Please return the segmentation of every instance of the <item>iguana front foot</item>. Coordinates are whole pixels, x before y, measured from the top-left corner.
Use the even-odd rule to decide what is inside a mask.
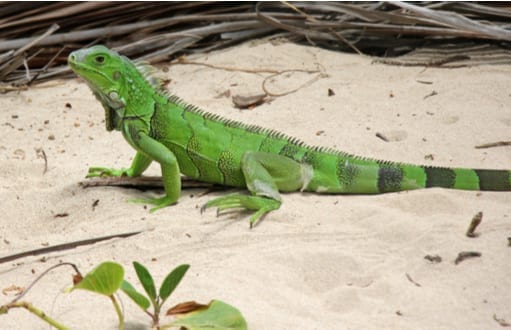
[[[117,177],[126,176],[130,177],[133,176],[130,170],[130,169],[121,168],[119,169],[110,168],[102,167],[90,167],[87,176],[86,174],[86,178],[97,177],[107,176],[112,177]]]
[[[244,195],[236,193],[210,200],[201,207],[201,213],[205,211],[208,208],[213,207],[217,207],[219,212],[229,209],[245,209],[255,211],[251,216],[249,220],[250,224],[250,228],[262,217],[267,213],[280,207],[281,202],[270,198],[259,196]]]
[[[157,198],[137,199],[132,199],[128,201],[135,203],[150,204],[155,205],[154,207],[150,209],[151,213],[162,208],[169,206],[176,203],[178,201],[167,196],[162,196],[164,197]]]

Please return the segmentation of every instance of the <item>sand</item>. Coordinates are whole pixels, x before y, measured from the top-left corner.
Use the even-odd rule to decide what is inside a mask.
[[[205,189],[184,190],[178,204],[151,214],[142,204],[127,203],[127,199],[154,196],[161,192],[112,187],[83,189],[77,183],[83,180],[89,166],[127,167],[135,153],[118,133],[105,132],[103,110],[82,80],[55,81],[23,92],[1,95],[0,196],[3,214],[0,219],[0,257],[28,250],[112,234],[141,231],[139,235],[100,243],[34,257],[27,257],[0,265],[0,289],[14,285],[25,287],[45,269],[60,262],[73,262],[85,273],[102,261],[113,260],[125,265],[128,280],[137,283],[131,262],[136,260],[146,265],[159,283],[172,268],[185,262],[192,266],[166,307],[182,301],[220,299],[239,308],[252,329],[501,329],[495,318],[511,322],[511,283],[508,238],[511,234],[511,193],[479,192],[432,189],[372,196],[330,196],[300,193],[284,194],[281,209],[268,215],[257,227],[249,231],[247,215],[231,214],[217,217],[213,209],[200,215],[199,207],[221,191],[201,196]],[[258,41],[210,54],[193,56],[188,59],[219,66],[261,70],[322,69],[324,76],[299,89],[316,74],[286,73],[268,81],[266,87],[276,94],[298,89],[251,110],[235,109],[228,94],[257,94],[267,73],[255,74],[194,65],[171,65],[163,75],[171,80],[167,88],[192,104],[229,118],[280,130],[313,145],[330,147],[365,156],[428,165],[510,169],[511,155],[509,147],[474,149],[475,145],[509,139],[511,120],[509,87],[511,72],[510,66],[485,66],[455,69],[386,66],[372,63],[369,58],[291,44]],[[48,274],[24,297],[67,326],[78,329],[115,329],[117,318],[109,301],[86,292],[62,293],[71,283],[71,268],[59,268]],[[48,329],[46,325],[25,310],[14,310],[0,318],[1,329]],[[126,298],[122,297],[129,329],[146,329],[150,320]],[[471,219],[480,210],[484,215],[477,239],[464,236]],[[478,251],[483,255],[454,265],[454,260],[460,251]],[[14,292],[0,293],[0,305],[12,300]],[[440,255],[443,261],[434,264],[424,259],[426,255]],[[147,174],[159,175],[159,167],[153,164]],[[41,148],[47,156],[47,172],[41,154]],[[377,137],[376,132],[388,137],[388,143]]]

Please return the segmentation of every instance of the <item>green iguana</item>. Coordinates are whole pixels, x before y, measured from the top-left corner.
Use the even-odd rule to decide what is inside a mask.
[[[251,225],[267,213],[280,207],[281,199],[279,192],[303,191],[330,194],[354,193],[361,194],[372,194],[432,187],[439,187],[470,190],[511,190],[510,171],[435,167],[404,164],[395,162],[363,158],[327,148],[307,146],[297,139],[289,137],[279,132],[222,118],[187,104],[177,97],[165,91],[160,80],[153,76],[154,69],[146,64],[134,62],[103,46],[96,46],[75,51],[69,55],[68,62],[73,71],[85,80],[105,109],[107,130],[119,130],[130,145],[137,151],[129,169],[115,169],[91,166],[87,176],[140,176],[153,160],[160,163],[165,192],[164,197],[137,201],[156,205],[151,211],[176,203],[180,196],[181,185],[180,174],[206,182],[248,189],[250,194],[234,193],[208,201],[203,208],[216,207],[220,210],[239,208],[254,211],[249,220]]]

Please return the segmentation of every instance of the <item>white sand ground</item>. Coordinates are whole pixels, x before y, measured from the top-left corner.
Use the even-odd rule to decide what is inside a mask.
[[[188,262],[192,267],[168,305],[187,300],[206,302],[215,297],[240,308],[252,329],[501,329],[494,316],[511,322],[511,248],[507,246],[507,237],[511,236],[511,194],[434,189],[372,196],[334,196],[294,193],[284,195],[282,209],[270,214],[259,226],[249,231],[247,216],[228,215],[217,218],[213,209],[201,215],[198,208],[209,199],[225,192],[196,197],[205,190],[185,190],[178,204],[152,214],[140,204],[126,203],[129,198],[151,196],[159,193],[112,187],[84,189],[78,186],[90,165],[128,166],[134,153],[119,133],[105,132],[102,107],[79,79],[52,83],[23,92],[0,95],[0,195],[2,214],[0,218],[0,256],[52,245],[106,235],[141,230],[142,234],[46,255],[43,263],[40,257],[29,257],[0,265],[0,288],[26,285],[49,266],[62,261],[75,262],[84,273],[102,261],[114,260],[126,266],[128,279],[136,283],[131,263],[134,259],[147,265],[159,282],[176,265]],[[336,148],[361,155],[403,162],[483,168],[511,168],[511,148],[474,149],[474,145],[509,139],[511,122],[510,96],[511,68],[507,66],[487,66],[457,69],[394,67],[371,63],[371,59],[286,43],[255,42],[191,59],[209,64],[250,69],[323,69],[327,76],[297,91],[251,110],[236,110],[224,92],[258,94],[265,74],[251,74],[190,65],[171,65],[166,75],[171,79],[169,89],[191,103],[229,118],[277,129],[311,144]],[[71,269],[61,268],[49,273],[25,298],[61,322],[77,329],[115,329],[117,320],[109,301],[85,292],[59,293],[71,283]],[[25,310],[15,310],[0,318],[0,329],[45,329],[49,328]],[[315,76],[295,73],[280,76],[267,87],[275,93],[289,91]],[[123,298],[129,329],[146,329],[149,320],[127,298]],[[463,234],[476,211],[485,213],[476,238],[468,238]],[[456,265],[452,262],[460,251],[480,251],[482,256]],[[49,168],[44,175],[44,160],[37,156],[36,148],[45,149]],[[440,254],[442,262],[434,265],[423,258],[427,255]],[[14,293],[0,294],[0,305],[12,299]],[[378,131],[391,139],[388,143],[375,136]],[[159,166],[152,165],[148,174],[159,174]],[[329,87],[336,95],[328,96]],[[65,212],[68,217],[54,217]]]

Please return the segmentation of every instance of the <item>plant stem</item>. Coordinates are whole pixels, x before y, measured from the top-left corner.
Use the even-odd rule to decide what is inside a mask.
[[[0,307],[3,312],[7,313],[8,309],[13,308],[24,308],[43,320],[55,328],[61,330],[68,330],[69,328],[61,324],[55,320],[50,317],[41,310],[37,308],[30,303],[21,301],[10,303],[6,305]]]
[[[159,320],[161,307],[161,302],[159,294],[155,301],[154,308],[153,327],[156,327],[157,330],[160,330]]]
[[[119,305],[113,295],[111,295],[109,296],[115,308],[119,321],[119,330],[124,330],[124,317]]]

